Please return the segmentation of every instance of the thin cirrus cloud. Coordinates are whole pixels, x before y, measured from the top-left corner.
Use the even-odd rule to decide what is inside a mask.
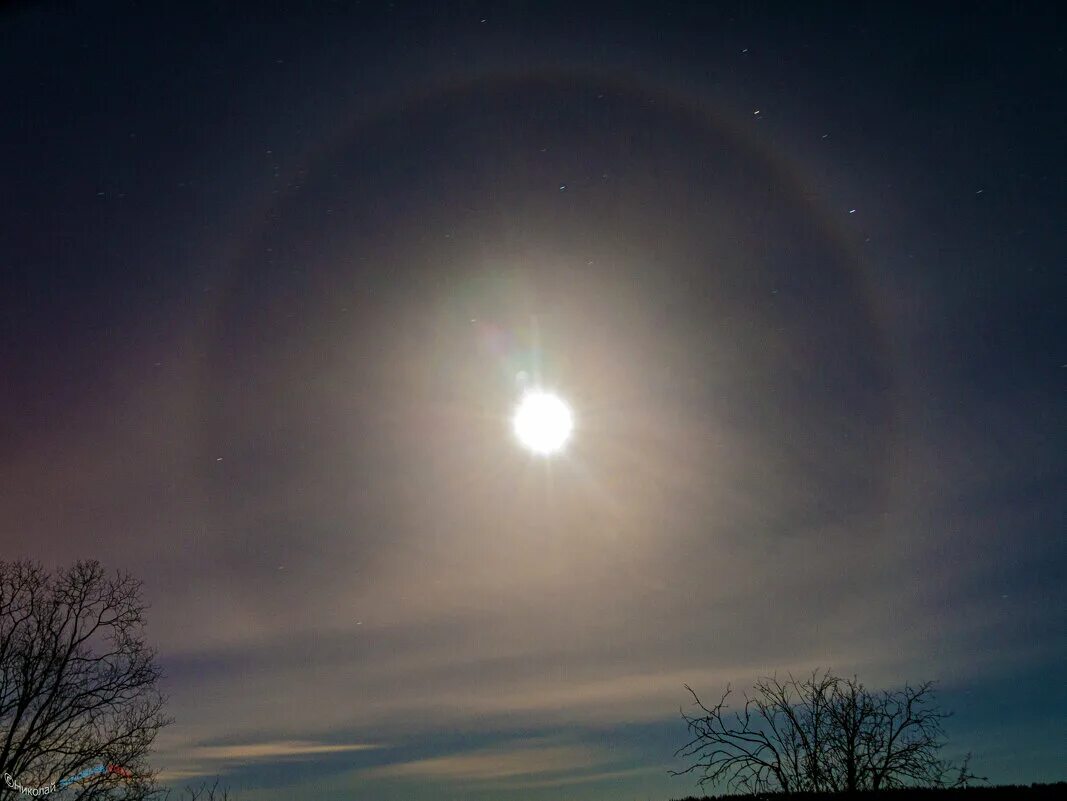
[[[524,779],[511,780],[485,785],[486,790],[513,791],[534,790],[623,780],[657,773],[661,774],[663,770],[657,767],[638,767],[628,769],[604,771],[573,776],[555,776],[548,778]]]
[[[392,764],[370,769],[363,773],[367,779],[410,779],[455,782],[477,782],[528,777],[540,777],[539,781],[555,774],[566,774],[606,764],[611,760],[607,755],[591,747],[572,745],[556,745],[535,741],[510,746],[482,749]]]
[[[330,755],[379,749],[382,745],[371,743],[325,743],[303,740],[278,740],[259,742],[211,746],[200,746],[183,749],[180,764],[172,764],[157,777],[162,781],[177,781],[216,774],[241,765],[256,763],[312,759]]]
[[[364,743],[350,744],[328,744],[304,741],[275,741],[259,743],[219,746],[204,746],[192,751],[192,755],[204,759],[243,762],[265,759],[297,758],[301,757],[336,753],[378,749],[381,745]]]

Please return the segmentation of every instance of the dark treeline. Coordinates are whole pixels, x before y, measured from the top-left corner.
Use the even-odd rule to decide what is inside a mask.
[[[808,801],[842,801],[846,799],[862,799],[866,801],[987,801],[1006,801],[1021,797],[1029,801],[1041,801],[1067,798],[1067,781],[1047,784],[980,786],[961,788],[907,788],[849,793],[842,792],[794,793],[788,795],[781,793],[733,794],[700,797],[690,796],[677,801],[743,801],[754,801],[782,801],[787,798]]]

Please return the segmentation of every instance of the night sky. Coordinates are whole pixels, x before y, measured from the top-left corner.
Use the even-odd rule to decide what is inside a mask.
[[[1064,779],[1067,649],[1067,446],[1065,25],[1051,4],[702,4],[396,3],[23,3],[0,13],[0,556],[60,565],[90,557],[142,577],[173,717],[154,757],[167,781],[219,775],[245,799],[664,799],[692,793],[694,777],[675,778],[686,682],[709,696],[767,674],[827,667],[876,687],[934,678],[949,709],[949,757],[973,750],[972,769],[998,783]],[[570,447],[550,458],[524,452],[509,427],[513,406],[531,383],[559,391],[576,415]]]

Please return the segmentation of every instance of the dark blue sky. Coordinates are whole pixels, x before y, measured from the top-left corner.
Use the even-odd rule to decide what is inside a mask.
[[[710,694],[768,673],[828,666],[877,686],[935,678],[953,718],[949,753],[974,752],[974,770],[1000,782],[1064,779],[1065,529],[1065,61],[1062,12],[1033,5],[710,4],[397,3],[21,4],[2,12],[0,216],[0,555],[59,564],[90,556],[144,578],[176,723],[160,738],[159,765],[172,778],[221,773],[246,798],[665,798],[690,794],[691,780],[666,777],[686,733],[678,714],[687,683]],[[570,400],[577,420],[572,447],[548,463],[523,454],[507,429],[526,371]]]

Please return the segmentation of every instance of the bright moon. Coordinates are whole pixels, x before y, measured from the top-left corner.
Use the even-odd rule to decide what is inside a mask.
[[[547,455],[560,451],[565,445],[573,429],[573,416],[567,405],[557,395],[544,391],[530,391],[520,401],[513,418],[513,427],[518,440],[529,450],[542,455]]]

